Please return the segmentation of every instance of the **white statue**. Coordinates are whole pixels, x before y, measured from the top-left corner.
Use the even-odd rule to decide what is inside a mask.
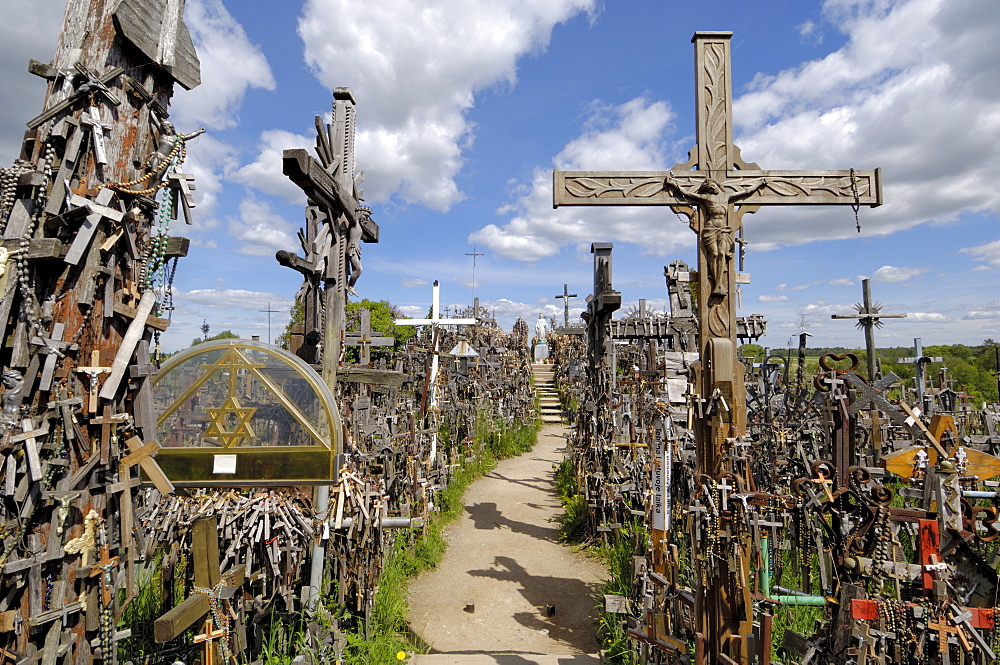
[[[545,319],[543,313],[540,313],[535,325],[535,333],[536,339],[540,342],[544,342],[548,329],[548,323]]]

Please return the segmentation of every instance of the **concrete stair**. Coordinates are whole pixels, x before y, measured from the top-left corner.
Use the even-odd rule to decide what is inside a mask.
[[[415,654],[408,659],[410,665],[599,665],[601,660],[599,655],[587,654],[577,654],[559,655],[505,652],[503,653],[452,653],[430,654]]]
[[[532,366],[536,396],[539,404],[542,423],[562,423],[562,413],[558,393],[554,386],[554,366],[547,364],[535,362]]]

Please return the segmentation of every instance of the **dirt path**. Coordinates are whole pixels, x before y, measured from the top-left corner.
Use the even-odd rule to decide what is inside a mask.
[[[562,457],[565,427],[551,424],[543,427],[533,452],[500,463],[495,470],[472,485],[465,494],[465,514],[445,531],[449,547],[439,568],[422,575],[410,585],[410,627],[438,653],[486,653],[513,652],[551,654],[597,653],[594,622],[595,593],[605,571],[598,563],[558,543],[558,518],[562,509],[553,483],[553,467]],[[554,616],[546,617],[546,605],[555,605]],[[475,603],[475,612],[465,612],[467,603]]]

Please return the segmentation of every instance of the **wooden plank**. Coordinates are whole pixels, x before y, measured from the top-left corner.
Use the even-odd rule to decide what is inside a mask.
[[[179,635],[210,611],[210,604],[207,596],[200,594],[191,596],[175,607],[154,621],[154,641],[160,643],[168,641]],[[241,564],[228,570],[225,576],[232,581],[232,585],[236,587],[242,586],[246,580],[246,567]]]
[[[138,457],[137,461],[143,471],[161,494],[166,495],[174,492],[174,487],[172,483],[152,457],[142,455]],[[132,453],[142,450],[145,446],[137,436],[133,436],[126,439],[125,444]]]
[[[128,368],[132,356],[139,341],[145,333],[145,325],[155,303],[155,295],[152,290],[146,290],[140,301],[136,317],[131,323],[128,328],[112,364],[111,373],[103,385],[99,394],[102,399],[113,400],[120,384]]]
[[[138,313],[137,308],[119,302],[115,302],[113,308],[115,313],[133,321],[137,317]],[[147,326],[161,332],[166,331],[171,322],[167,319],[150,315],[146,319]]]
[[[20,239],[25,233],[29,226],[34,210],[34,201],[30,199],[20,199],[15,201],[8,218],[6,226],[4,230],[3,238],[8,240],[13,239]]]
[[[407,375],[401,372],[360,367],[342,367],[337,369],[337,381],[399,387],[406,381]]]

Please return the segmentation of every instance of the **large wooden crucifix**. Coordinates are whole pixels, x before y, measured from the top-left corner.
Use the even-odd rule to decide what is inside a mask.
[[[698,473],[718,480],[727,469],[726,449],[746,432],[745,395],[742,364],[736,360],[735,235],[740,229],[743,215],[765,205],[818,205],[877,206],[882,203],[879,170],[766,171],[743,160],[738,147],[733,144],[731,79],[730,32],[699,32],[694,35],[695,58],[697,141],[686,163],[676,165],[669,171],[592,171],[572,172],[554,171],[553,206],[626,205],[664,205],[689,218],[691,227],[698,237],[698,312],[700,362],[692,370],[694,391],[702,396],[720,395],[730,408],[718,416],[698,418],[695,429],[698,454]],[[704,641],[706,662],[718,663],[723,655],[746,663],[751,609],[747,590],[732,587],[728,574],[698,559],[699,567],[708,566],[696,595],[697,631]]]
[[[306,264],[301,270],[309,283],[311,275],[324,273],[323,379],[332,389],[336,379],[336,371],[342,347],[341,335],[344,330],[346,295],[354,292],[353,287],[361,273],[360,242],[378,243],[379,226],[370,218],[370,210],[359,204],[362,197],[358,187],[363,179],[363,172],[355,173],[354,141],[355,131],[355,99],[350,88],[338,87],[334,89],[333,122],[324,127],[320,117],[316,117],[318,162],[304,149],[283,150],[283,172],[304,191],[329,231],[325,269],[321,271],[318,261],[325,257],[315,257],[312,262],[301,259],[296,263]],[[297,257],[278,256],[278,261],[289,266]],[[312,294],[319,293],[314,285],[306,289]],[[317,248],[306,247],[307,254]]]

